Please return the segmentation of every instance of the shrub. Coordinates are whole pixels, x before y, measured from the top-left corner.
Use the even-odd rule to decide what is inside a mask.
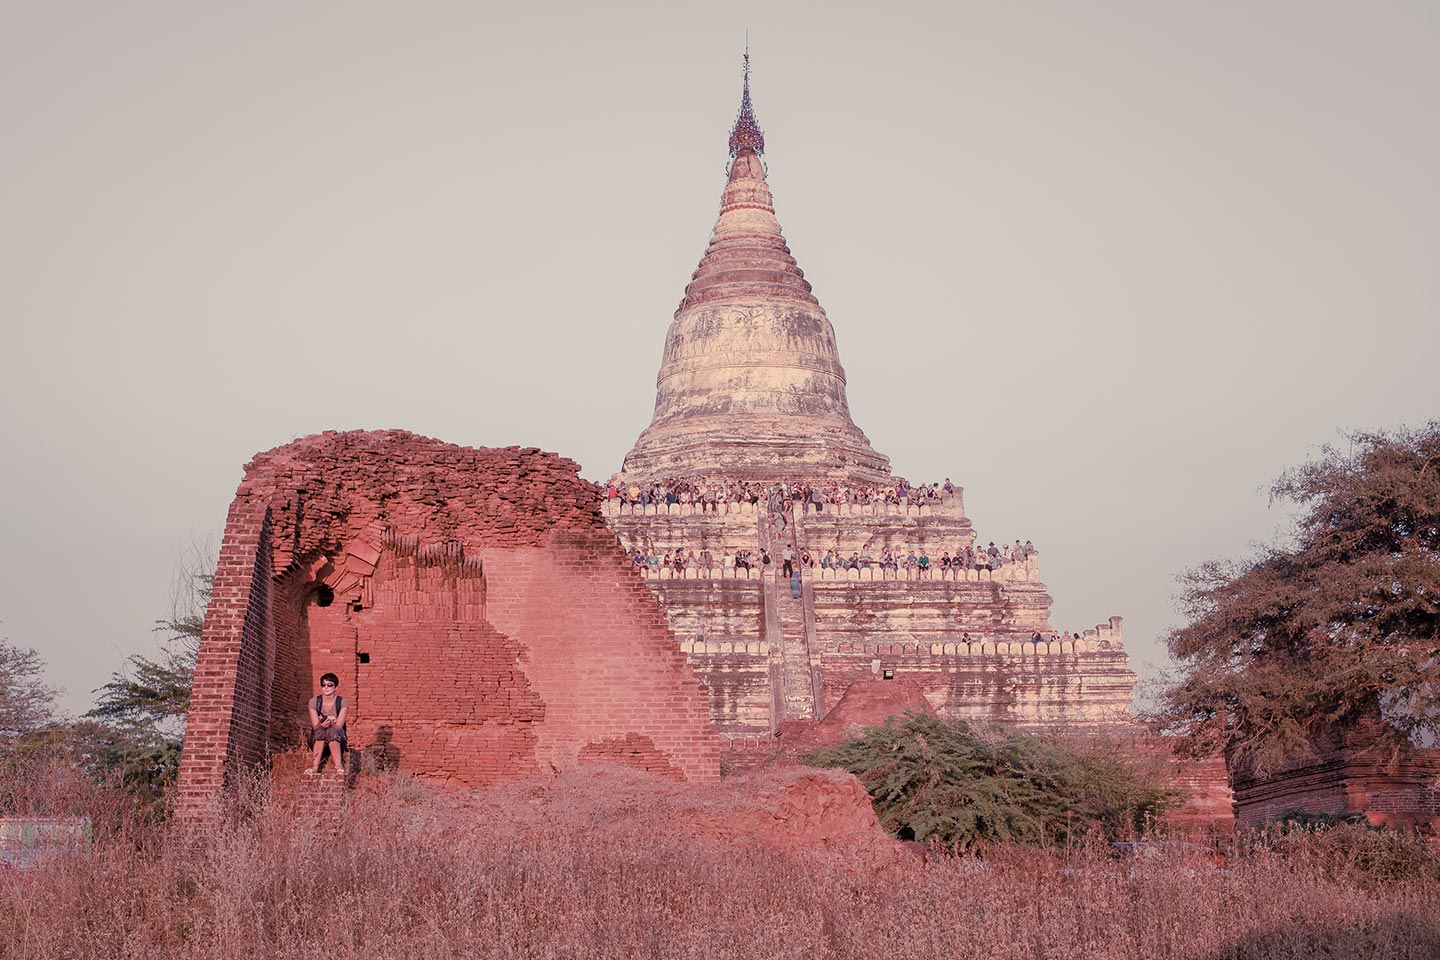
[[[1370,826],[1359,814],[1344,815],[1316,814],[1288,810],[1263,830],[1252,845],[1277,854],[1292,864],[1296,870],[1314,872],[1332,880],[1375,890],[1407,885],[1440,885],[1440,858],[1414,833]]]
[[[963,721],[949,723],[928,714],[911,713],[868,729],[848,742],[811,756],[814,765],[841,767],[858,776],[869,791],[882,824],[895,835],[904,832],[920,842],[933,839],[949,847],[966,848],[983,841],[1017,841],[1034,844],[1065,842],[1097,833],[1109,839],[1137,835],[1151,824],[1180,797],[1155,771],[1123,756],[1120,741],[1101,738],[1066,738],[995,731],[979,732]]]

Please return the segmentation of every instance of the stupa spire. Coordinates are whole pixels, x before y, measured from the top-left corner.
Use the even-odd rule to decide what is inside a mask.
[[[653,419],[626,458],[621,473],[638,478],[668,478],[707,475],[780,479],[809,477],[867,483],[883,482],[890,477],[889,460],[875,451],[851,418],[833,328],[788,247],[776,217],[761,155],[765,144],[750,101],[747,50],[741,107],[730,136],[730,163],[717,222],[668,330],[659,374]]]
[[[749,85],[750,73],[750,61],[747,42],[746,50],[743,57],[743,83],[741,104],[729,136],[729,154],[732,159],[738,155],[741,150],[747,148],[758,154],[763,154],[765,148],[763,132],[754,114]]]

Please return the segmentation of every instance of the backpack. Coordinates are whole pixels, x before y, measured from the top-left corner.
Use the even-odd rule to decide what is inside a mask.
[[[318,716],[324,717],[323,708],[323,693],[316,696],[313,706]],[[343,696],[337,694],[335,706],[336,712],[336,720],[345,707],[345,701]]]

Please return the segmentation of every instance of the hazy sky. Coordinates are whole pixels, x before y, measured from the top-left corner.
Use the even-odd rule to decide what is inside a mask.
[[[47,3],[0,2],[0,321],[3,325],[0,636],[43,652],[67,709],[80,711],[126,653],[153,648],[150,623],[167,613],[176,558],[193,538],[217,537],[243,465],[253,453],[326,428],[403,428],[465,445],[533,444],[578,459],[588,479],[608,477],[650,417],[664,333],[717,214],[745,28],[750,29],[754,96],[781,225],[836,330],[855,420],[900,473],[918,481],[954,477],[982,539],[1034,539],[1059,628],[1081,629],[1120,613],[1137,670],[1157,673],[1179,571],[1271,536],[1284,518],[1266,506],[1268,481],[1349,429],[1415,424],[1440,413],[1435,367],[1440,340],[1440,4],[1322,2],[818,4]]]

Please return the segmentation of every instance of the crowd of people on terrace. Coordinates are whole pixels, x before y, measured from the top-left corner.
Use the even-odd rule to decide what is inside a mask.
[[[978,570],[997,571],[1010,564],[1023,564],[1038,553],[1031,541],[1017,541],[998,548],[993,541],[983,548],[970,544],[953,552],[945,549],[939,558],[931,558],[924,548],[893,549],[887,546],[876,556],[868,547],[845,556],[842,550],[829,549],[821,556],[806,548],[797,553],[787,545],[780,552],[780,574],[790,578],[798,569],[843,571],[879,569],[886,579],[931,579],[937,569],[942,573]],[[763,546],[758,551],[742,548],[737,550],[727,565],[725,555],[717,559],[710,549],[677,549],[654,555],[637,548],[629,554],[634,567],[683,577],[688,569],[691,576],[710,577],[716,567],[730,566],[737,570],[764,570],[775,561]]]
[[[699,504],[702,512],[726,512],[731,504],[765,504],[773,511],[792,512],[795,503],[808,504],[821,512],[828,506],[851,504],[865,505],[886,504],[902,506],[909,504],[932,505],[959,491],[949,478],[942,483],[912,485],[901,477],[891,484],[854,487],[834,481],[819,483],[805,481],[766,483],[757,481],[706,479],[687,480],[681,479],[643,484],[636,482],[628,484],[612,482],[607,485],[606,497],[623,505],[682,504]]]

